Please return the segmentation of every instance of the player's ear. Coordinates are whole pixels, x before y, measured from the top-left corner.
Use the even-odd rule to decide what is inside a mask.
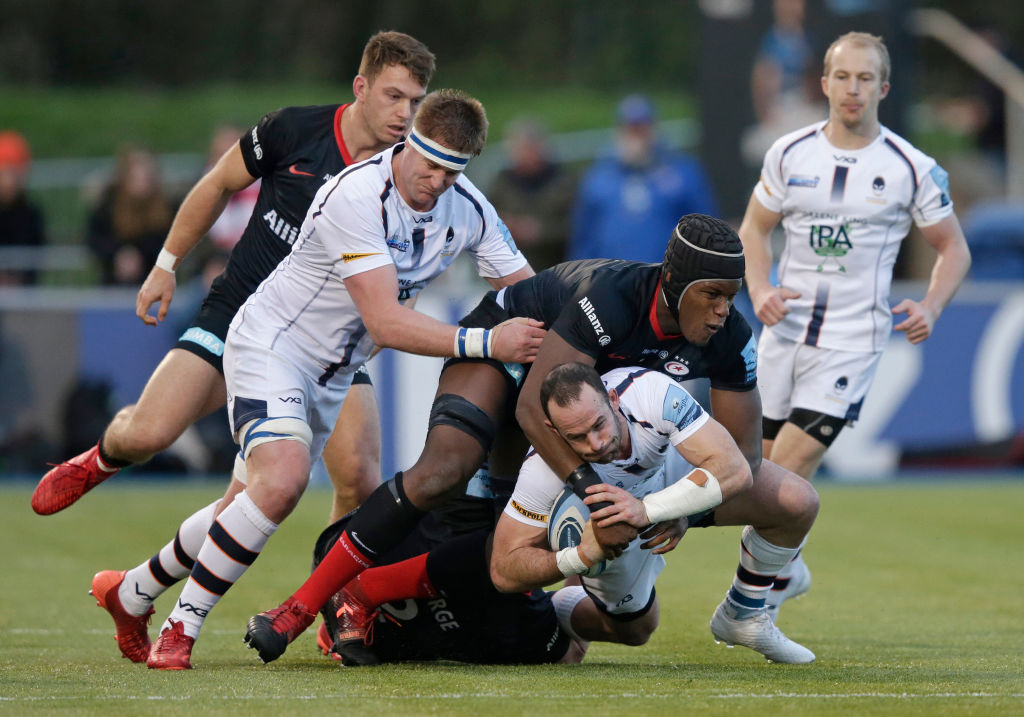
[[[556,435],[561,435],[552,423],[547,419],[544,420],[544,425],[551,431]]]
[[[618,411],[619,406],[620,402],[619,395],[615,388],[610,388],[608,391],[608,399],[613,411]]]
[[[888,81],[883,82],[880,88],[880,92],[879,99],[884,99],[888,94],[891,86]]]
[[[365,101],[365,96],[366,92],[369,87],[369,83],[366,77],[360,74],[358,74],[353,81],[353,94],[356,99],[360,101]]]

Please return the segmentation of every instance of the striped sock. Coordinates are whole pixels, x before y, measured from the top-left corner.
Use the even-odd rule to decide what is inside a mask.
[[[768,593],[772,586],[779,571],[799,552],[800,548],[784,548],[770,543],[758,534],[751,526],[747,526],[742,533],[739,565],[726,601],[732,609],[732,617],[742,619],[764,609]]]
[[[144,615],[155,600],[166,590],[189,574],[212,523],[218,500],[201,509],[182,522],[174,540],[165,545],[161,550],[147,561],[128,571],[119,589],[118,595],[123,607],[131,614]]]
[[[258,556],[268,539],[279,526],[267,518],[246,493],[242,491],[212,524],[187,581],[173,611],[161,628],[161,632],[170,625],[172,620],[184,622],[185,635],[196,638],[208,613]]]

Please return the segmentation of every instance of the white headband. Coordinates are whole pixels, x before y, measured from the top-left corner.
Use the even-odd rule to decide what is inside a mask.
[[[447,168],[459,171],[464,170],[472,154],[451,150],[419,133],[414,125],[410,131],[406,142],[429,160]]]

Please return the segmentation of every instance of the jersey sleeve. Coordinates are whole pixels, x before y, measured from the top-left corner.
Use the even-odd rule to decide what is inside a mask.
[[[919,227],[927,227],[940,221],[953,213],[953,203],[950,197],[948,174],[943,168],[929,158],[929,162],[917,188],[911,211],[915,224]]]
[[[574,348],[596,359],[608,345],[629,335],[633,327],[628,311],[622,309],[630,304],[628,297],[622,297],[617,286],[610,281],[588,281],[582,283],[576,292],[559,313],[551,328]]]
[[[647,418],[658,432],[669,437],[670,443],[674,446],[687,439],[708,422],[710,416],[693,397],[681,386],[668,376],[656,371],[647,371],[638,382],[643,390],[642,399],[644,406],[640,418]]]
[[[271,174],[280,161],[293,149],[295,139],[287,129],[287,109],[281,109],[267,114],[254,126],[240,138],[240,147],[247,171],[254,177],[261,177]]]
[[[560,480],[537,453],[532,451],[521,467],[512,496],[503,511],[517,521],[537,528],[546,528],[552,507],[566,485]]]
[[[491,203],[467,180],[463,180],[464,184],[459,187],[477,207],[482,223],[480,238],[467,248],[474,261],[479,275],[485,278],[499,278],[511,274],[527,265],[527,259],[518,249],[510,232]]]
[[[723,336],[717,336],[713,338],[714,345],[709,362],[709,376],[711,388],[742,392],[755,388],[757,383],[757,343],[750,327],[739,311],[733,308],[723,330]]]
[[[754,189],[754,195],[765,208],[773,212],[781,213],[783,206],[786,185],[782,168],[783,146],[781,142],[777,142],[766,152],[759,180]]]
[[[335,269],[342,279],[377,268],[394,264],[387,243],[380,210],[380,199],[364,191],[349,191],[348,186],[342,191],[340,180],[323,187],[314,202],[320,200],[321,192],[324,196],[319,214],[313,215],[313,225],[328,255],[335,263]]]

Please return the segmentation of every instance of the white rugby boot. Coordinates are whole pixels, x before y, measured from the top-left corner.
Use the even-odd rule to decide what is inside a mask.
[[[710,627],[716,643],[724,643],[730,648],[736,645],[747,647],[763,655],[771,662],[791,664],[805,664],[814,662],[815,656],[813,652],[786,637],[774,624],[764,608],[751,609],[747,608],[738,609],[726,599],[717,608],[710,622]],[[737,618],[737,613],[745,615]]]
[[[784,601],[802,596],[809,591],[811,584],[811,575],[809,569],[800,555],[787,567],[791,572],[785,585],[782,589],[771,588],[766,599],[766,607],[769,618],[775,623],[781,606]],[[776,585],[785,578],[777,577]]]

